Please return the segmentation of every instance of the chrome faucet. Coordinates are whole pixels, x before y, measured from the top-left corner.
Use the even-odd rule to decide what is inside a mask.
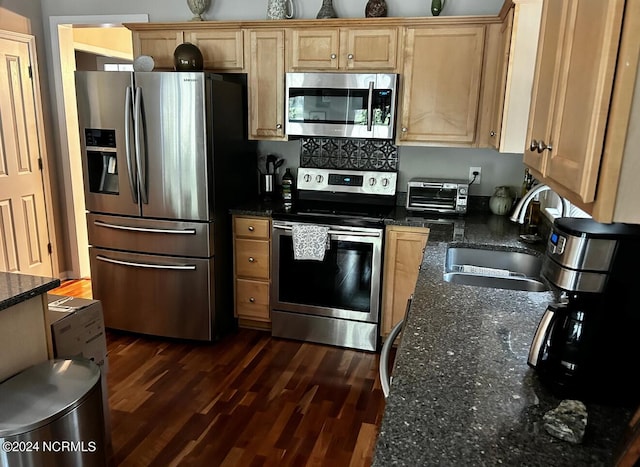
[[[522,197],[514,209],[514,211],[510,218],[511,222],[516,222],[523,225],[526,214],[526,209],[530,202],[534,199],[536,195],[544,191],[551,190],[549,186],[545,184],[536,184],[525,194]],[[562,197],[558,195],[562,204],[560,213],[560,217],[565,217],[565,214],[569,214],[570,210],[570,205],[568,201]]]

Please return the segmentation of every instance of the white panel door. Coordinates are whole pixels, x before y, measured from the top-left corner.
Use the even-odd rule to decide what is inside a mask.
[[[4,271],[51,277],[52,273],[51,257],[48,251],[49,238],[47,224],[42,173],[40,166],[40,145],[37,128],[37,121],[33,83],[30,77],[30,63],[29,44],[0,38],[0,270]]]

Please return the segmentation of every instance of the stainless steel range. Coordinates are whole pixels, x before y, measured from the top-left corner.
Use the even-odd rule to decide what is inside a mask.
[[[389,172],[300,168],[297,175],[298,198],[291,209],[273,213],[273,237],[272,266],[273,276],[271,288],[272,306],[272,336],[290,338],[373,351],[377,350],[380,301],[384,220],[395,206],[397,173]],[[313,238],[312,242],[320,242],[321,258],[299,259],[298,251],[304,226],[317,226],[321,236]]]

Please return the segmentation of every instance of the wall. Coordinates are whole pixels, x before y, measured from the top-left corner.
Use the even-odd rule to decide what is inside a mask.
[[[108,1],[96,0],[42,0],[43,17],[54,16],[91,15],[139,13],[148,13],[150,22],[175,21],[185,21],[191,19],[192,15],[185,0],[112,0]],[[211,6],[204,16],[208,20],[259,19],[265,19],[267,0],[211,0]],[[504,0],[449,0],[445,5],[442,15],[481,15],[486,14],[495,15],[501,8]],[[430,16],[429,0],[387,0],[388,16]],[[334,0],[333,5],[339,17],[363,17],[367,0]],[[322,4],[322,0],[293,0],[296,18],[314,18]]]

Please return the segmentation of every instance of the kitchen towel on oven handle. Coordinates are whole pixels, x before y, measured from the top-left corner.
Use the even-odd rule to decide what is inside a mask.
[[[311,260],[324,261],[325,251],[330,247],[329,227],[310,224],[292,224],[292,236],[294,255],[294,260]]]

